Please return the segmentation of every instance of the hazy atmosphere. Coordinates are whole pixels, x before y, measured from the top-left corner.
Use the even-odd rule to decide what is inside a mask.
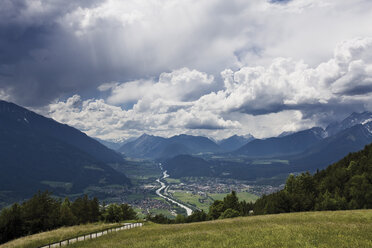
[[[0,8],[0,99],[14,102],[61,122],[77,128],[91,136],[109,140],[119,140],[144,133],[167,136],[183,133],[206,136],[219,139],[235,134],[251,134],[258,138],[275,136],[285,131],[296,131],[316,126],[324,127],[333,121],[339,121],[352,113],[372,110],[372,26],[370,21],[372,4],[371,0],[294,0],[290,1],[240,0],[223,1],[219,0],[200,1],[188,0],[121,1],[117,0],[91,1],[1,0]]]

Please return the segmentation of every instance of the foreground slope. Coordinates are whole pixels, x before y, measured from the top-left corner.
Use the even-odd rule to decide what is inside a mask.
[[[91,223],[89,224],[85,224],[67,227],[62,227],[55,230],[48,231],[22,237],[6,243],[0,244],[0,248],[29,248],[40,247],[46,244],[57,242],[63,240],[70,238],[94,232],[97,232],[109,228],[113,227],[120,226],[120,224],[105,223]]]
[[[353,211],[312,212],[246,217],[188,224],[168,225],[158,225],[152,224],[136,229],[110,234],[104,237],[95,240],[78,243],[70,247],[139,247],[143,248],[148,247],[201,247],[205,248],[226,247],[372,247],[372,210],[355,210]]]

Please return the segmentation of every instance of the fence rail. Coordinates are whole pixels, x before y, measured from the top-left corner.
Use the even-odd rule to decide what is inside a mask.
[[[74,237],[66,239],[56,242],[41,246],[38,248],[51,248],[64,246],[75,243],[81,241],[83,241],[100,237],[109,233],[116,232],[122,230],[124,230],[143,226],[143,223],[125,223],[124,225],[105,229],[97,232],[94,232]]]

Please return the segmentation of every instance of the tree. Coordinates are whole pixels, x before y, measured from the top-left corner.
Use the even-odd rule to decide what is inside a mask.
[[[239,212],[234,209],[228,208],[230,209],[226,209],[222,214],[220,217],[220,219],[231,218],[232,218],[240,216]]]
[[[1,211],[0,216],[0,243],[3,243],[8,241],[9,240],[22,236],[24,233],[24,223],[22,219],[22,217],[21,206],[16,203],[11,206],[11,208],[6,208]]]
[[[207,219],[207,215],[202,209],[201,211],[197,210],[198,211],[193,211],[193,213],[189,216],[186,218],[186,222],[198,222],[205,221]]]
[[[105,221],[108,222],[119,222],[123,219],[122,212],[122,211],[119,205],[114,203],[107,206],[104,216],[105,216]]]
[[[242,216],[246,216],[250,215],[250,211],[252,211],[254,206],[254,203],[250,202],[248,202],[248,203],[244,200],[240,202],[240,215]]]
[[[77,198],[71,205],[71,208],[72,212],[77,218],[79,224],[84,224],[90,222],[91,222],[92,211],[91,208],[91,204],[89,200],[87,195],[85,195],[82,197]]]
[[[135,211],[130,205],[126,204],[123,204],[119,207],[121,207],[122,215],[122,220],[132,220],[137,219],[137,213]]]
[[[71,226],[77,223],[77,219],[75,215],[72,212],[71,207],[71,203],[67,197],[66,197],[64,201],[61,205],[60,210],[60,225],[65,226]]]
[[[175,219],[175,223],[178,224],[187,222],[186,221],[186,219],[184,215],[180,214],[178,214]]]
[[[226,197],[224,197],[223,201],[224,205],[224,209],[232,209],[238,211],[240,211],[240,207],[239,200],[237,196],[235,191],[232,191],[230,195],[229,193]]]
[[[208,218],[211,219],[218,219],[222,213],[223,213],[225,209],[224,206],[224,202],[219,200],[215,200],[211,206],[209,208]]]
[[[100,218],[100,211],[99,202],[98,198],[94,197],[90,202],[89,206],[90,212],[90,216],[89,221],[92,222],[97,222]]]
[[[22,217],[25,224],[25,228],[28,232],[30,234],[53,229],[59,226],[59,217],[60,203],[55,199],[51,197],[51,193],[47,191],[41,193],[40,191],[30,199],[22,204]]]

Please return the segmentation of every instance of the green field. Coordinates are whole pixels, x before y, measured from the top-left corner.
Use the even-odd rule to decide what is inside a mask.
[[[183,202],[198,208],[208,212],[209,206],[213,203],[213,199],[212,199],[209,197],[202,196],[197,194],[193,194],[181,191],[177,191],[172,194],[174,198],[179,200]]]
[[[237,195],[240,201],[246,200],[244,201],[248,202],[255,202],[259,197],[253,194],[246,192],[238,192]],[[209,196],[215,200],[223,200],[223,198],[228,194],[209,194]]]
[[[177,184],[181,183],[181,180],[179,179],[169,178],[169,177],[165,179],[168,184]]]
[[[175,216],[171,214],[172,213],[168,210],[164,209],[151,209],[149,210],[152,215],[161,214],[162,214],[167,217],[170,218],[174,218]]]
[[[182,191],[174,191],[176,192],[172,193],[173,197],[189,205],[193,206],[206,212],[208,212],[209,208],[209,207],[214,201],[215,200],[223,200],[223,199],[227,194],[223,193],[217,194],[208,194],[204,196],[197,194],[193,194],[188,192]],[[257,200],[258,196],[252,194],[247,192],[240,192],[236,194],[241,202],[242,201],[244,200],[248,202],[253,202]]]
[[[104,248],[127,247],[137,248],[176,247],[204,247],[202,248],[231,247],[334,247],[338,248],[345,247],[372,247],[372,210],[357,210],[355,211],[313,212],[246,217],[188,224],[168,225],[164,225],[150,224],[143,227],[120,232],[107,235],[96,240],[83,242],[72,245],[69,247],[100,247]]]
[[[46,232],[41,233],[28,236],[11,241],[0,246],[0,248],[11,248],[15,247],[30,248],[38,247],[49,243],[56,242],[69,238],[93,232],[98,231],[111,227],[118,226],[118,224],[94,223],[95,224],[90,224],[67,227],[60,228],[52,231]]]

